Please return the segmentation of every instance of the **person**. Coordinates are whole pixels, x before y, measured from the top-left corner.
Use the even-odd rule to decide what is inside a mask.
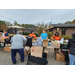
[[[36,34],[35,36],[34,31],[30,31],[32,32],[28,35],[31,37],[35,39],[36,38]]]
[[[9,35],[7,31],[5,30],[3,30],[2,36],[5,40],[4,46],[5,48],[6,40],[8,37],[9,39]]]
[[[48,34],[44,32],[46,31],[44,29],[42,34],[41,32],[40,38],[41,36],[43,40],[49,39],[48,38]],[[45,48],[44,46],[43,49],[43,53],[45,49]]]
[[[44,29],[42,34],[41,32],[40,38],[41,36],[42,38],[43,39],[48,39],[48,34],[44,32],[46,31]]]
[[[51,40],[55,41],[53,40],[59,40],[57,41],[61,40],[61,37],[60,37],[58,32],[56,32],[55,35],[54,34],[51,38]]]
[[[24,60],[24,53],[23,44],[26,44],[27,40],[22,34],[22,32],[18,32],[18,34],[13,36],[11,39],[11,45],[12,43],[11,48],[11,56],[13,64],[17,63],[16,62],[16,58],[15,58],[17,51],[20,55],[21,59],[20,59],[22,63]]]
[[[68,48],[70,49],[69,58],[69,64],[71,65],[75,65],[75,33],[73,33],[72,36],[74,38],[69,39],[68,44]]]
[[[61,37],[60,37],[58,32],[56,32],[55,35],[54,34],[51,38],[51,40],[55,41],[56,39],[57,41],[61,40]],[[55,56],[55,61],[56,59],[56,53],[59,49],[58,48],[54,48],[54,53],[53,53]]]

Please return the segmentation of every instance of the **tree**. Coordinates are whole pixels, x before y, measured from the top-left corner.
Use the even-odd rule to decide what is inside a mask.
[[[7,30],[8,29],[5,24],[1,25],[0,26],[0,31],[3,31],[5,28]]]
[[[72,24],[72,22],[71,21],[67,21],[67,22],[64,23],[66,24]]]
[[[1,21],[0,19],[0,31],[3,31],[5,28],[7,31],[8,28],[6,26],[5,21]]]
[[[43,31],[43,30],[47,28],[47,25],[44,24],[44,22],[39,23],[38,21],[36,28],[36,30],[39,34],[40,37],[40,35]]]
[[[72,24],[75,24],[75,18],[72,22]]]
[[[62,23],[57,23],[60,24],[64,24]]]
[[[14,20],[14,25],[19,25],[16,20],[15,22]]]

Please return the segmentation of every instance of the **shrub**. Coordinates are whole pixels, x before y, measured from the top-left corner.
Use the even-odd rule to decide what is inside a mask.
[[[24,32],[21,33],[24,35]]]
[[[37,37],[40,35],[38,33],[34,33],[36,36]]]
[[[29,33],[31,32],[27,32],[27,35],[31,34]]]
[[[48,37],[50,40],[53,35],[52,32],[48,32]]]
[[[63,39],[68,40],[71,38],[73,38],[69,35],[61,35],[61,38],[65,38]]]
[[[31,33],[29,32],[22,32],[24,36],[25,35],[29,35]],[[36,36],[37,37],[40,35],[38,33],[34,33]]]

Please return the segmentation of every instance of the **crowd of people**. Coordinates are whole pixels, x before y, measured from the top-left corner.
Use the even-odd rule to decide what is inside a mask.
[[[23,44],[26,44],[27,41],[26,36],[25,38],[22,34],[22,32],[18,32],[18,34],[13,36],[11,40],[11,45],[12,43],[11,50],[11,56],[13,64],[15,64],[17,60],[16,60],[15,56],[16,58],[16,56],[17,51],[20,55],[21,59],[20,58],[21,62],[24,62],[24,53]],[[73,33],[72,36],[74,38],[69,39],[68,43],[69,55],[69,64],[71,65],[75,65],[75,33]],[[50,38],[49,39],[53,40],[53,41],[57,40],[57,41],[61,40],[61,38],[58,32],[56,32],[55,35],[54,35]],[[40,37],[42,37],[42,39],[48,39],[48,34],[43,30],[43,33],[41,33]],[[9,35],[7,31],[5,30],[3,30],[2,38],[3,37],[8,37],[9,39]],[[36,34],[35,36],[34,31],[31,31],[31,32],[28,36],[33,38],[36,39]],[[54,48],[54,51],[59,50],[56,48]],[[4,46],[5,48],[5,44],[4,42]]]

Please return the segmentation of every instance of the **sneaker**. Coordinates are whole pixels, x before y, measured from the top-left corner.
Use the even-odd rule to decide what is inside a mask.
[[[16,62],[13,62],[13,64],[16,64]]]

